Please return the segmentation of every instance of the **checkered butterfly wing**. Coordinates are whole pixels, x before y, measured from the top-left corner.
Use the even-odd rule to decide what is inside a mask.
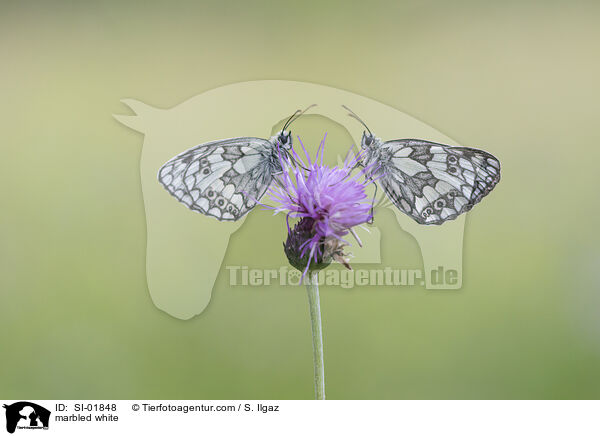
[[[264,138],[244,137],[217,141],[199,145],[176,156],[163,165],[158,172],[158,180],[169,193],[192,210],[215,218],[221,221],[236,221],[249,212],[266,191],[272,180],[272,171],[269,157],[273,155],[273,144]]]
[[[493,189],[500,179],[500,162],[492,155],[484,151],[463,147],[456,147],[415,139],[403,139],[384,142],[381,152],[388,155],[381,167],[381,175],[378,180],[389,198],[395,206],[421,224],[440,224],[456,218],[461,214],[467,212]]]

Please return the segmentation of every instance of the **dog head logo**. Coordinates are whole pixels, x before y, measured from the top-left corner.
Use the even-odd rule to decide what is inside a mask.
[[[45,408],[34,403],[23,401],[3,406],[6,410],[6,428],[9,433],[14,433],[17,428],[22,429],[48,429],[51,412]]]
[[[146,275],[150,294],[157,307],[180,319],[188,319],[202,312],[209,302],[213,286],[220,271],[225,270],[224,261],[231,236],[242,227],[246,217],[234,222],[222,222],[190,211],[176,202],[157,182],[157,170],[172,157],[198,144],[218,139],[247,136],[268,137],[279,130],[292,110],[317,104],[307,117],[321,117],[340,126],[348,139],[347,143],[328,142],[329,153],[344,154],[353,143],[360,147],[363,128],[340,107],[342,103],[357,110],[375,132],[385,138],[405,137],[424,138],[432,141],[456,145],[452,140],[429,126],[389,106],[349,92],[330,87],[301,82],[267,80],[232,84],[206,92],[170,109],[159,109],[132,99],[122,100],[136,115],[114,115],[119,122],[145,135],[141,156],[141,179],[147,223]],[[418,243],[422,256],[424,277],[422,283],[426,289],[457,289],[461,287],[464,216],[440,226],[421,226],[395,208],[388,208],[395,216],[395,223],[384,232],[409,232]],[[364,248],[354,250],[354,264],[379,264],[384,260],[389,265],[396,259],[381,259],[381,234],[376,221],[369,234],[360,234]],[[431,279],[440,268],[457,272],[457,278],[452,284],[438,283]],[[391,265],[400,269],[406,265]],[[294,135],[298,135],[298,121]]]

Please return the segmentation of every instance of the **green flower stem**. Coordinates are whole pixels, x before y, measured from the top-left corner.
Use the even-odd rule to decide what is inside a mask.
[[[318,400],[325,400],[324,364],[323,341],[318,282],[318,271],[312,272],[306,285],[307,289],[311,322],[313,349],[314,377],[315,391],[315,398]]]

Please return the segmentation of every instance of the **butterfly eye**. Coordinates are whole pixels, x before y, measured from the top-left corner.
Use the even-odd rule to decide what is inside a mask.
[[[205,168],[202,172],[202,174],[207,175],[211,172],[210,171],[208,168]]]
[[[208,164],[208,160],[207,158],[203,158],[202,160],[201,158],[200,165],[203,166],[209,165]]]
[[[229,204],[231,205],[228,205],[226,210],[229,212],[233,212],[234,210],[234,209],[233,205]]]
[[[455,164],[457,163],[457,159],[456,156],[453,155],[449,155],[448,158],[448,162],[451,164]]]
[[[436,209],[442,209],[445,205],[445,201],[442,199],[438,199],[434,204]]]
[[[218,206],[223,206],[225,203],[224,198],[223,200],[222,198],[217,201]]]
[[[452,166],[448,168],[448,172],[451,174],[453,174],[457,173],[458,169],[454,166]]]
[[[209,198],[213,198],[215,194],[213,190],[209,190],[207,193],[207,195]]]

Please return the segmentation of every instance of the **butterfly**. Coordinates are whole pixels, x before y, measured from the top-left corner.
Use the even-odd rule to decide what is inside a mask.
[[[403,139],[384,141],[374,136],[364,122],[351,110],[344,106],[350,116],[358,120],[367,130],[363,132],[359,157],[359,163],[364,169],[366,176],[380,184],[391,202],[401,211],[408,215],[420,224],[442,224],[470,210],[488,194],[496,186],[500,179],[500,161],[488,152],[472,148],[451,146],[418,139]]]
[[[303,111],[297,110],[286,122],[281,130],[268,139],[253,137],[241,137],[215,141],[198,145],[172,158],[158,170],[158,181],[172,196],[192,210],[215,218],[220,221],[235,221],[240,219],[256,206],[257,202],[265,194],[275,175],[283,171],[279,157],[280,153],[289,159],[292,146],[291,131],[287,130],[290,125],[312,106]]]

